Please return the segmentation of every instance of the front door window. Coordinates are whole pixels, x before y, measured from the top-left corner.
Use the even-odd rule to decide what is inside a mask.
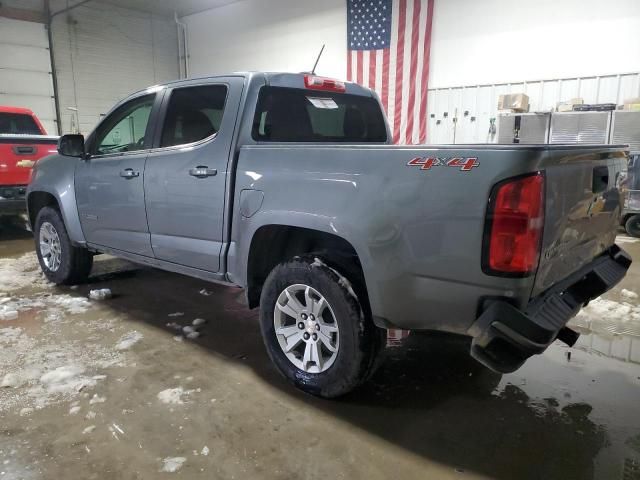
[[[104,155],[114,153],[131,152],[144,149],[146,140],[146,132],[152,108],[155,98],[155,93],[137,98],[123,105],[108,117],[99,127],[96,133],[95,147],[91,153],[95,155]]]

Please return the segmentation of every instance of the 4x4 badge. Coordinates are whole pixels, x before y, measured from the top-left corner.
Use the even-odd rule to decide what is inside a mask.
[[[433,167],[441,166],[454,167],[459,167],[460,171],[464,171],[466,172],[480,165],[477,157],[457,157],[451,158],[429,157],[415,157],[406,164],[409,166],[419,166],[421,170],[429,170]]]

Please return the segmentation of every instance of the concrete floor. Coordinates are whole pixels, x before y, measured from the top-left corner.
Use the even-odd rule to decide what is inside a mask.
[[[98,256],[91,282],[73,289],[48,286],[37,270],[30,235],[11,226],[0,233],[0,378],[7,386],[0,389],[0,479],[154,479],[172,475],[192,479],[272,478],[277,479],[322,478],[413,479],[486,478],[505,479],[640,479],[640,303],[629,291],[640,293],[640,261],[621,285],[574,321],[584,334],[577,349],[554,344],[544,355],[533,358],[517,373],[502,376],[484,369],[468,357],[465,340],[438,335],[411,335],[399,345],[387,347],[385,362],[372,380],[357,392],[336,401],[323,401],[300,393],[283,381],[271,366],[259,335],[256,313],[243,307],[243,292]],[[178,329],[198,318],[206,320],[195,340],[186,339]],[[90,289],[111,288],[114,298],[101,301],[86,300]],[[623,247],[640,260],[640,242],[622,237]]]

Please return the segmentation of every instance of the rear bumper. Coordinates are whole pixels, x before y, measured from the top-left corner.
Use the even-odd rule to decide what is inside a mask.
[[[26,196],[25,198],[27,187],[25,186],[0,186],[0,216],[14,215],[18,215],[26,212],[27,207],[26,204]]]
[[[615,244],[613,247],[577,272],[530,301],[525,310],[520,310],[503,300],[496,300],[485,310],[467,332],[472,337],[471,356],[492,370],[502,373],[508,373],[516,370],[532,355],[541,353],[559,336],[568,343],[575,342],[577,335],[565,328],[566,323],[577,314],[582,306],[606,292],[622,280],[631,264],[631,257]]]

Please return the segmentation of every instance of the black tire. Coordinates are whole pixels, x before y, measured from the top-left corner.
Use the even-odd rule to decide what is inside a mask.
[[[321,261],[315,261],[316,257],[299,257],[278,265],[273,269],[266,280],[261,293],[260,306],[260,322],[263,339],[269,356],[281,374],[298,388],[308,393],[325,398],[333,398],[346,394],[367,380],[372,374],[377,366],[376,358],[386,339],[386,331],[376,327],[361,306],[359,301],[341,274]],[[333,310],[338,327],[339,347],[334,361],[328,369],[320,373],[308,373],[294,365],[287,357],[280,346],[275,332],[274,321],[274,311],[279,295],[288,287],[297,284],[308,285],[324,296]]]
[[[627,233],[631,236],[640,238],[640,214],[636,214],[630,216],[625,223],[625,229]]]
[[[43,272],[49,281],[59,285],[72,285],[84,282],[89,277],[93,262],[93,256],[87,249],[73,246],[69,238],[67,231],[60,213],[57,209],[50,207],[43,207],[38,213],[35,221],[34,232],[35,247],[39,263]],[[43,259],[39,240],[41,227],[46,221],[53,226],[58,235],[60,242],[61,257],[59,267],[54,271],[48,267]]]

